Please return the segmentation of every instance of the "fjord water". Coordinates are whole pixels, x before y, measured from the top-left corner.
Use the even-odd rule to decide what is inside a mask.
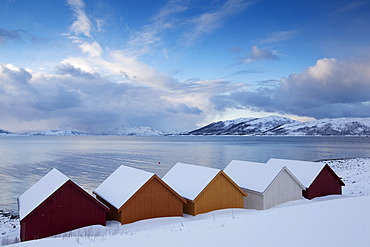
[[[0,140],[0,208],[17,212],[16,198],[20,195],[53,168],[57,168],[90,193],[120,165],[126,165],[156,173],[161,177],[177,162],[187,163],[223,169],[233,159],[264,162],[271,158],[280,158],[313,161],[324,159],[334,159],[360,157],[370,157],[370,137],[262,137],[240,136],[172,136],[150,137],[126,136],[1,136]]]

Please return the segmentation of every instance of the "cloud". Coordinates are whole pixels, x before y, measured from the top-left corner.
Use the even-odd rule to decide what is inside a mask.
[[[181,103],[175,106],[169,106],[166,110],[173,113],[177,113],[194,114],[199,115],[199,114],[203,113],[203,111],[197,107],[191,106],[186,105],[186,104]]]
[[[286,78],[282,78],[279,85],[274,88],[268,87],[261,87],[254,91],[244,90],[240,90],[224,94],[220,94],[211,98],[216,110],[223,110],[227,108],[244,109],[251,109],[257,111],[274,112],[286,114],[291,114],[316,118],[353,116],[354,117],[368,117],[370,110],[370,59],[355,62],[343,61],[339,61],[333,58],[325,58],[317,61],[315,65],[308,68],[301,73],[293,74]]]
[[[204,90],[188,95],[186,87],[179,84],[177,89],[173,90],[140,84],[135,81],[129,81],[118,83],[105,75],[90,74],[69,64],[62,64],[58,66],[59,74],[53,74],[26,70],[9,64],[0,66],[0,105],[1,125],[4,126],[17,119],[17,126],[11,126],[17,129],[29,129],[29,125],[35,126],[37,121],[43,124],[43,128],[56,128],[66,126],[73,126],[73,128],[98,132],[102,132],[112,128],[125,126],[129,127],[147,125],[154,128],[169,131],[176,130],[186,130],[194,127],[193,123],[202,119],[203,110],[198,103],[208,98],[208,92],[206,84]],[[55,126],[56,122],[60,126]]]
[[[246,74],[252,74],[261,73],[264,71],[260,69],[243,69],[245,70],[240,70],[235,72],[230,75],[230,76],[234,76]]]
[[[82,69],[74,67],[73,65],[66,63],[65,64],[61,64],[57,66],[58,69],[61,74],[68,74],[71,76],[75,77],[79,77],[87,79],[95,79],[99,78],[99,74],[97,73],[90,73],[82,70]]]
[[[334,15],[338,14],[342,14],[356,9],[362,6],[367,3],[364,1],[351,1],[351,2],[338,9],[333,12]]]
[[[260,44],[268,44],[277,43],[288,40],[292,38],[297,35],[300,31],[301,30],[289,30],[285,31],[277,31],[270,34],[265,38],[258,41],[257,43]]]
[[[0,27],[0,44],[9,41],[15,41],[20,42],[25,41],[25,40],[30,38],[30,36],[26,31],[20,30],[13,30],[1,29]]]
[[[129,47],[126,52],[132,54],[140,55],[152,52],[154,48],[158,46],[162,41],[162,37],[166,31],[177,28],[181,25],[181,21],[178,16],[180,13],[185,12],[188,8],[185,1],[170,0],[152,17],[150,23],[144,26],[143,26],[142,30],[133,32],[128,43]]]
[[[276,52],[270,50],[265,48],[259,48],[256,46],[252,46],[250,52],[248,56],[244,61],[244,63],[248,63],[260,61],[274,60],[278,60],[279,59],[276,53]]]
[[[199,14],[199,5],[195,5],[190,1],[170,0],[151,18],[149,24],[143,26],[141,30],[132,32],[126,51],[127,54],[138,56],[156,51],[158,47],[164,43],[164,39],[169,32],[176,34],[179,38],[178,42],[182,45],[190,46],[197,40],[205,35],[212,33],[219,28],[223,26],[224,22],[233,16],[241,12],[255,3],[255,1],[233,0],[224,0],[221,5],[215,7],[215,3],[211,2],[204,7],[207,11],[202,10]]]
[[[84,10],[85,6],[84,2],[81,0],[68,0],[67,2],[73,11],[76,19],[71,25],[69,28],[70,32],[75,36],[83,35],[87,37],[91,37],[91,22],[87,16]]]
[[[135,57],[127,56],[124,51],[115,50],[105,54],[105,58],[97,57],[90,57],[86,58],[82,57],[70,57],[63,60],[60,64],[67,64],[79,69],[84,72],[91,74],[95,74],[98,73],[113,78],[118,81],[123,83],[131,83],[135,85],[157,88],[164,90],[170,90],[170,89],[178,86],[179,82],[171,77],[165,74],[159,72],[152,67],[142,62]]]
[[[68,3],[72,10],[74,14],[74,19],[73,23],[69,27],[69,34],[65,34],[71,39],[74,44],[77,44],[83,54],[85,54],[90,57],[99,57],[103,54],[103,50],[99,43],[95,41],[91,33],[93,26],[92,22],[90,20],[85,11],[85,3],[81,0],[67,0]],[[99,19],[95,21],[96,25],[96,29],[98,32],[102,31],[102,27],[104,23],[102,20]]]
[[[213,32],[217,29],[221,27],[227,19],[241,12],[254,4],[254,1],[232,0],[226,0],[224,4],[210,11],[203,13],[200,15],[191,19],[190,21],[191,27],[188,32],[184,33],[184,39],[183,43],[187,45],[191,45],[193,43],[202,36]]]
[[[100,57],[102,53],[102,49],[100,45],[95,41],[90,43],[86,42],[82,42],[79,46],[81,48],[82,52],[87,54],[92,57]]]

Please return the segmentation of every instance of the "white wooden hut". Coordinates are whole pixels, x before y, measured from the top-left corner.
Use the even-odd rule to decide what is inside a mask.
[[[300,199],[302,198],[302,190],[304,187],[300,182],[286,167],[268,166],[262,163],[233,160],[224,170],[224,171],[242,190],[249,195],[244,200],[244,208],[253,209],[258,209],[260,210],[267,209],[284,202]]]

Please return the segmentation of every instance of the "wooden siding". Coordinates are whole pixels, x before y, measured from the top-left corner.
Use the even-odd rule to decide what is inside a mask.
[[[341,186],[344,186],[344,184],[340,179],[328,165],[325,165],[321,172],[318,175],[310,186],[310,187],[303,191],[303,196],[308,199],[314,199],[312,198],[323,196],[337,194],[342,194],[342,190]]]
[[[273,181],[264,193],[264,202],[263,209],[267,209],[279,204],[289,201],[300,199],[302,199],[302,187],[284,168]]]
[[[264,197],[262,193],[260,193],[246,189],[242,189],[248,194],[248,197],[244,197],[244,205],[243,203],[244,208],[249,209],[254,209],[263,210],[264,208]]]
[[[188,204],[184,206],[184,212],[188,214],[195,215],[208,212],[215,210],[229,208],[243,208],[243,199],[245,195],[243,191],[225,174],[221,170],[218,174],[207,186],[193,202],[188,202]]]
[[[43,238],[86,226],[99,224],[104,226],[106,223],[106,213],[108,209],[86,192],[69,180],[21,221],[21,241]]]
[[[134,222],[140,220],[152,218],[163,217],[178,216],[182,216],[183,212],[183,205],[185,201],[179,196],[162,181],[157,176],[153,176],[138,192],[134,194],[128,202],[124,205],[123,205],[119,211],[121,212],[121,218],[120,222],[123,224]]]
[[[113,220],[120,221],[121,215],[120,217],[120,212],[118,212],[118,209],[117,209],[112,205],[102,198],[100,196],[96,195],[97,199],[100,201],[110,209],[108,213],[107,211],[106,218],[107,221]]]
[[[184,213],[192,215],[196,215],[195,208],[194,204],[195,204],[194,202],[190,200],[186,200],[187,202],[188,203],[184,204],[183,211]]]

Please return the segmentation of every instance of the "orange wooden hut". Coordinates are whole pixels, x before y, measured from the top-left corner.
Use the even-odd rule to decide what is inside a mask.
[[[117,170],[112,173],[102,184],[98,186],[94,192],[101,201],[111,209],[107,216],[107,220],[117,220],[122,224],[131,223],[140,220],[159,217],[182,216],[183,212],[183,206],[186,201],[155,174],[127,166],[120,166]]]
[[[207,167],[185,164],[181,163],[177,163],[163,178],[164,181],[183,197],[186,199],[187,203],[184,207],[184,213],[195,215],[221,209],[232,208],[243,208],[244,197],[248,195],[231,179],[221,170]]]

